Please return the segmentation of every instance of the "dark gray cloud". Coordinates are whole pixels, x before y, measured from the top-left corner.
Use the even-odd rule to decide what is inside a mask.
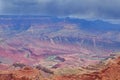
[[[91,18],[98,19],[96,18],[107,19],[120,19],[120,9],[119,11],[120,5],[120,0],[0,0],[0,14],[13,14],[28,15],[26,14],[35,15],[39,15],[56,16],[68,16],[84,18]]]

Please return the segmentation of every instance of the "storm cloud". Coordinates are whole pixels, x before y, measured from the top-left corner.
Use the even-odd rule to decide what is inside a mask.
[[[0,0],[0,14],[2,15],[6,15],[10,14],[15,15],[15,14],[20,15],[33,15],[50,16],[68,16],[75,17],[86,18],[101,19],[99,18],[106,19],[120,19],[120,0]]]

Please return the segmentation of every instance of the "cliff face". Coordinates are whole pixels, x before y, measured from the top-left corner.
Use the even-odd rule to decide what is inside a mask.
[[[101,80],[120,80],[120,57],[116,58],[118,59],[112,60],[109,62],[109,66],[108,67],[104,69],[99,72],[99,76],[101,77]]]
[[[25,68],[18,70],[12,70],[4,71],[0,71],[0,80],[43,80],[43,78],[39,70],[30,68],[29,67],[25,67]]]
[[[39,70],[28,67],[22,68],[24,69],[16,70],[12,70],[0,71],[0,80],[120,80],[120,57],[119,57],[116,59],[111,60],[107,63],[109,64],[104,67],[106,68],[99,70],[101,71],[91,73],[89,74],[80,74],[82,75],[78,74],[70,75],[65,75],[57,76],[53,74],[53,76],[49,79],[45,79],[45,76],[44,78]]]
[[[107,67],[97,72],[94,72],[89,74],[75,75],[60,76],[58,76],[54,77],[54,80],[120,80],[120,57],[117,57],[119,58],[109,61],[109,62],[107,66],[104,67]]]

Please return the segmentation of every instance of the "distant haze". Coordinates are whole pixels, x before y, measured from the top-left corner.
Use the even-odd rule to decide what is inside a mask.
[[[120,19],[120,0],[0,0],[0,14],[3,15],[33,15],[50,16],[60,16],[62,17],[67,16],[67,17],[69,16],[82,18],[91,19],[111,19],[115,20],[116,19]]]

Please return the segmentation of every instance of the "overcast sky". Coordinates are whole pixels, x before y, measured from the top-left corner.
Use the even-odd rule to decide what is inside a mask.
[[[16,15],[33,15],[50,16],[69,16],[82,18],[99,19],[120,19],[120,0],[0,0],[0,14],[2,15],[6,15],[10,14],[14,15],[18,14]]]

